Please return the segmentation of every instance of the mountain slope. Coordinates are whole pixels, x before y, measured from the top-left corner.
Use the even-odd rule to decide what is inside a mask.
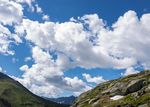
[[[122,78],[121,78],[114,80],[108,81],[99,85],[93,89],[82,94],[78,97],[72,106],[73,107],[150,107],[150,71],[148,70],[137,74],[132,75]]]
[[[67,107],[67,106],[55,103],[44,99],[35,95],[28,90],[18,82],[14,80],[6,75],[2,73],[0,73],[0,107]]]
[[[66,97],[52,98],[47,98],[48,100],[61,104],[65,104],[70,105],[75,101],[76,97],[74,96],[68,96],[70,97]]]

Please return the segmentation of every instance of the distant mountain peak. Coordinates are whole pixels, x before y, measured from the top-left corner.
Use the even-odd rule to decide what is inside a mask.
[[[65,97],[53,98],[45,98],[47,99],[54,102],[61,104],[65,104],[70,105],[75,101],[76,97],[72,95],[72,96]]]

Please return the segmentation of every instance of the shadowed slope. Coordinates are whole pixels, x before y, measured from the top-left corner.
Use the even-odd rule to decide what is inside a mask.
[[[6,75],[2,73],[0,73],[0,107],[68,107],[68,106],[55,103],[51,101],[49,101],[40,97],[35,95],[28,90],[22,85],[18,82],[14,80]]]

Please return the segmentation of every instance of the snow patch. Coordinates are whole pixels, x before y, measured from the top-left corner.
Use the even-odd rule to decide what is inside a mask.
[[[124,97],[125,96],[117,95],[110,98],[110,99],[114,100],[118,100]]]

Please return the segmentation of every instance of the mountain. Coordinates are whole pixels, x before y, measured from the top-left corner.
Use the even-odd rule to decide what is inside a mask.
[[[6,75],[2,73],[0,73],[0,107],[68,107],[68,106],[60,104],[58,104],[54,102],[44,99],[35,95],[28,90],[22,85],[18,82],[14,80]]]
[[[98,86],[91,90],[81,94],[76,100],[72,106],[70,107],[150,107],[150,70],[148,70],[140,73],[127,76],[128,77],[121,78],[114,80],[109,81],[99,84]]]
[[[61,104],[71,105],[75,100],[77,98],[74,96],[68,96],[70,97],[66,97],[52,98],[47,98],[48,100]]]

